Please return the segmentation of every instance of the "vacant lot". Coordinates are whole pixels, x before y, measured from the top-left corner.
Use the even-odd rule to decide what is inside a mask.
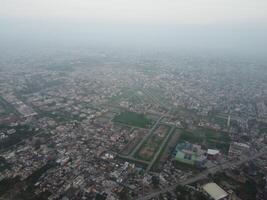
[[[152,135],[146,142],[142,147],[137,153],[136,157],[142,160],[149,161],[153,158],[155,153],[158,149],[163,139],[163,138],[157,135]]]
[[[152,120],[147,118],[144,114],[141,114],[133,112],[125,111],[127,112],[123,112],[118,115],[114,117],[113,121],[116,122],[126,124],[132,126],[140,127],[143,128],[147,128],[152,124]]]
[[[151,161],[158,150],[160,146],[167,134],[170,128],[164,125],[160,125],[149,137],[141,147],[137,153],[136,156],[136,158],[146,161]]]
[[[147,131],[146,130],[142,130],[134,128],[133,132],[131,133],[132,137],[123,150],[121,154],[124,155],[129,155],[131,152],[135,147],[143,138],[147,133]]]

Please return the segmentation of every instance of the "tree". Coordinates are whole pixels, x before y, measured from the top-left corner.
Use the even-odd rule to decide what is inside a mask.
[[[158,187],[158,186],[160,182],[160,180],[158,176],[153,175],[152,178],[152,183],[154,187]]]

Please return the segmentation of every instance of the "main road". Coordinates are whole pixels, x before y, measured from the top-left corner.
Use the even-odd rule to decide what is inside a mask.
[[[252,156],[241,159],[234,162],[229,161],[218,165],[212,168],[210,168],[193,177],[186,180],[180,182],[174,185],[160,190],[161,191],[154,192],[142,197],[140,197],[136,200],[148,200],[161,194],[164,193],[173,191],[179,185],[185,185],[193,183],[200,180],[204,179],[210,174],[214,174],[217,172],[225,170],[234,166],[238,166],[242,164],[257,158],[261,156],[267,152],[267,150],[265,147],[263,150]]]

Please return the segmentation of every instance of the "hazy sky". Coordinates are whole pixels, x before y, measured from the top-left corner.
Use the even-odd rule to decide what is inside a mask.
[[[267,0],[0,0],[0,16],[7,18],[31,18],[70,20],[89,20],[121,22],[144,23],[193,24],[222,23],[237,23],[256,22],[258,23],[267,21]]]
[[[17,42],[26,41],[27,45],[31,43],[35,44],[39,42],[48,43],[53,43],[58,42],[63,43],[96,44],[94,45],[103,44],[136,46],[140,47],[145,46],[156,46],[178,48],[205,49],[223,49],[240,51],[261,52],[265,54],[267,43],[267,0],[0,0],[0,42],[3,44],[18,44]]]

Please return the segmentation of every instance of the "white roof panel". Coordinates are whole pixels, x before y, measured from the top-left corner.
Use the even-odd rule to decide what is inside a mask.
[[[228,196],[228,194],[220,187],[215,183],[208,183],[204,185],[203,188],[214,200],[219,200]]]
[[[209,149],[207,150],[207,154],[212,155],[214,155],[219,154],[219,150]]]

